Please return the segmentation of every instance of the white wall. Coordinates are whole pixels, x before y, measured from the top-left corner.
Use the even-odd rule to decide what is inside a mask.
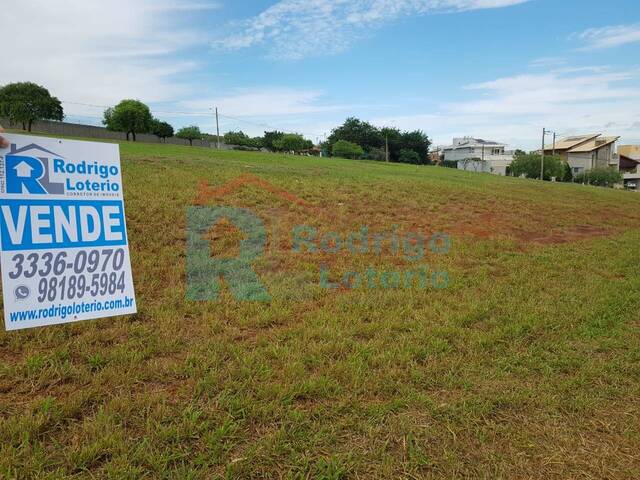
[[[490,173],[503,176],[506,175],[506,169],[511,162],[511,158],[509,161],[499,160],[485,160],[484,162],[481,160],[464,160],[458,161],[457,168],[461,170],[483,173]]]

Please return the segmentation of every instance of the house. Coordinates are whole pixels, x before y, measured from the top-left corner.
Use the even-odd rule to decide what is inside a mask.
[[[506,175],[508,167],[514,159],[514,151],[506,151],[506,145],[501,143],[471,137],[453,138],[453,145],[443,148],[443,153],[444,161],[450,161],[457,162],[458,169],[470,171],[491,173],[498,175]]]
[[[619,169],[622,174],[625,188],[636,190],[640,190],[640,145],[622,145],[618,147],[619,165]]]
[[[441,149],[438,147],[433,151],[429,152],[428,157],[431,164],[436,165],[441,165],[441,164],[444,159]]]
[[[606,137],[599,134],[590,134],[568,137],[560,140],[551,145],[545,145],[544,155],[559,155],[572,169],[574,175],[582,173],[595,168],[618,168],[618,158],[615,152],[615,145],[619,137],[615,136]]]

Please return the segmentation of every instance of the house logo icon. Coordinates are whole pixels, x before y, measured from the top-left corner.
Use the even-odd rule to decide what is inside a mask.
[[[6,188],[8,194],[65,194],[64,183],[55,183],[50,181],[50,160],[63,157],[36,144],[30,144],[19,149],[12,143],[10,150],[5,156]]]

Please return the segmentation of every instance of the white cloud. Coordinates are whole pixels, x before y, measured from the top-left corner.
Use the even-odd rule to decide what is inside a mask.
[[[577,33],[571,34],[570,39],[581,41],[585,44],[580,50],[597,50],[610,48],[633,43],[640,42],[640,24],[632,24],[628,25],[623,25],[607,26],[599,28],[593,28]]]
[[[614,135],[621,135],[625,141],[638,141],[640,134],[637,129],[637,119],[635,112],[640,111],[640,71],[636,70],[620,73],[600,67],[561,70],[537,74],[525,74],[469,85],[464,88],[473,95],[468,100],[442,104],[436,114],[393,116],[372,119],[376,124],[389,124],[408,129],[420,128],[433,136],[438,144],[450,143],[452,137],[468,134],[502,141],[518,147],[533,148],[537,146],[541,128],[545,126],[563,134],[599,132]]]
[[[272,58],[296,60],[309,56],[332,54],[346,50],[353,42],[367,34],[371,29],[403,17],[433,13],[453,12],[504,7],[524,3],[531,0],[281,0],[258,15],[236,25],[236,32],[214,42],[214,46],[232,50],[236,50],[265,44]]]
[[[558,67],[566,64],[566,60],[562,57],[542,57],[533,60],[529,62],[529,66],[533,68],[543,68]]]
[[[169,101],[189,92],[189,86],[182,76],[198,67],[195,62],[182,59],[176,54],[199,44],[207,45],[210,38],[187,23],[191,14],[217,8],[218,4],[213,2],[130,0],[114,0],[107,2],[96,0],[4,0],[0,13],[0,22],[4,38],[12,39],[10,48],[5,49],[0,74],[0,83],[29,80],[45,85],[55,95],[64,100],[109,106],[123,98],[137,98],[149,102]],[[66,114],[87,115],[101,115],[100,109],[64,104]]]
[[[231,115],[238,115],[251,117],[262,116],[281,116],[327,112],[346,109],[350,106],[342,105],[329,105],[321,103],[324,92],[320,90],[313,90],[282,88],[267,88],[263,89],[243,89],[226,96],[181,102],[181,105],[189,109],[200,110],[216,105],[220,110]]]

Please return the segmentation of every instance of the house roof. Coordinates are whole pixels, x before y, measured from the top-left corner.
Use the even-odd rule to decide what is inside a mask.
[[[601,137],[592,139],[587,142],[569,150],[570,153],[582,153],[591,152],[598,149],[615,142],[621,137],[616,136],[614,137]]]
[[[545,150],[552,150],[555,148],[555,150],[569,150],[591,140],[592,140],[600,136],[600,134],[588,134],[586,135],[581,135],[569,137],[556,141],[555,146],[553,144],[549,145],[545,145]]]
[[[474,146],[504,146],[506,145],[495,141],[473,138],[469,137],[465,137],[458,143],[443,148],[447,150],[462,148],[466,148]]]
[[[637,168],[637,167],[640,163],[640,159],[635,159],[630,157],[626,155],[621,154],[619,158],[619,164],[620,168],[629,169]]]
[[[627,148],[630,146],[619,146],[618,148],[618,152],[622,158],[622,156],[623,156],[631,160],[640,162],[640,149],[636,150],[631,150],[633,149]]]

